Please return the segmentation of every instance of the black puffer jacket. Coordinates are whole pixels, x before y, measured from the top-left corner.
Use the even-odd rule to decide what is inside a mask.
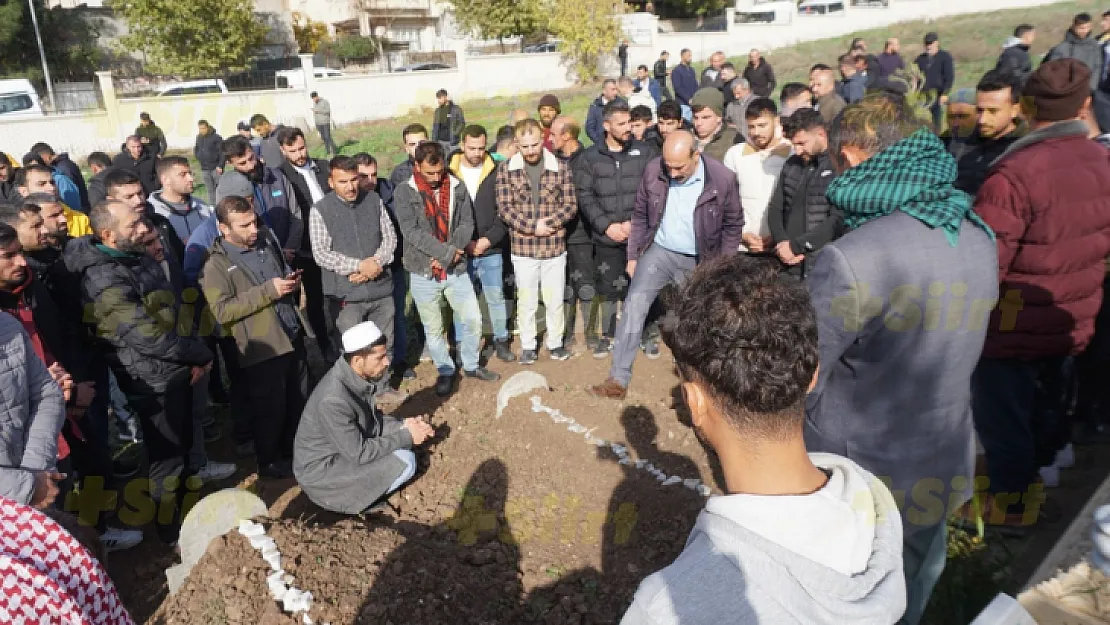
[[[580,209],[574,216],[565,226],[567,234],[566,241],[568,245],[581,244],[588,244],[592,243],[591,236],[588,228],[585,224]],[[556,152],[556,156],[562,161],[568,164],[573,175],[577,175],[578,164],[585,153],[586,149],[579,143],[577,150],[569,156],[565,156],[560,152]]]
[[[630,221],[644,171],[649,161],[659,155],[654,148],[645,143],[633,140],[620,152],[612,152],[605,142],[592,146],[583,153],[574,170],[579,212],[583,216],[596,244],[611,247],[624,246],[626,242],[616,242],[606,235],[605,231],[611,224]]]
[[[825,245],[842,235],[842,212],[827,201],[826,192],[829,183],[836,178],[836,172],[826,151],[817,158],[807,161],[796,155],[791,156],[784,164],[768,207],[768,220],[774,242],[790,241],[792,253],[805,255],[804,263],[788,268],[791,274],[805,276],[815,261],[817,252]]]
[[[181,336],[177,333],[179,300],[161,266],[146,254],[121,254],[99,246],[99,240],[91,235],[70,241],[65,250],[66,267],[81,274],[81,295],[86,312],[85,319],[97,336],[97,346],[109,363],[119,382],[121,390],[130,395],[163,394],[168,388],[188,383],[191,366],[203,366],[212,360],[213,355],[198,336]]]
[[[997,159],[1015,142],[1027,133],[1026,124],[1022,120],[1014,131],[1002,137],[991,140],[985,140],[980,137],[977,132],[967,139],[959,149],[951,151],[957,162],[957,178],[953,186],[971,195],[975,196],[985,181],[991,165]]]

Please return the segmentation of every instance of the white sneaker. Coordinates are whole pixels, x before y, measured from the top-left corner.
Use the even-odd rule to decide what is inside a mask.
[[[207,464],[198,471],[196,475],[205,483],[226,479],[235,474],[238,469],[237,465],[233,463],[222,463],[209,460]]]
[[[1075,457],[1073,445],[1070,443],[1056,453],[1054,466],[1059,469],[1069,469],[1075,466]]]
[[[1043,483],[1046,488],[1055,488],[1059,486],[1060,482],[1060,469],[1055,466],[1048,466],[1039,468],[1039,474],[1042,479]]]
[[[108,527],[106,531],[99,537],[102,544],[106,552],[111,552],[129,549],[134,547],[141,543],[143,539],[143,533],[138,530],[130,530],[112,527]]]

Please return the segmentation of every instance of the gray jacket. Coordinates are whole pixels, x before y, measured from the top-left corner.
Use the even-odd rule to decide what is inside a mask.
[[[295,438],[293,470],[297,480],[305,493],[313,502],[328,510],[348,514],[358,514],[384,494],[404,469],[404,463],[392,454],[395,450],[412,448],[412,436],[399,420],[382,414],[375,406],[374,397],[375,386],[359,377],[344,359],[340,358],[313,391],[302,414]]]
[[[854,508],[857,502],[870,501],[872,505],[861,523],[874,532],[865,568],[852,576],[815,561],[748,528],[727,515],[713,512],[714,497],[699,517],[685,547],[674,563],[643,581],[620,625],[706,625],[729,624],[803,625],[892,625],[903,615],[906,599],[902,560],[902,530],[892,510],[896,504],[880,481],[845,459],[815,453],[815,464],[824,468],[835,462],[838,470],[855,472],[870,491],[871,498],[859,496],[841,504]]]
[[[1092,91],[1097,89],[1101,80],[1104,57],[1102,47],[1094,35],[1089,35],[1081,40],[1070,29],[1066,34],[1064,41],[1051,49],[1044,58],[1044,62],[1065,58],[1072,58],[1083,62],[1091,70],[1090,83]]]
[[[807,280],[818,321],[820,369],[818,383],[807,399],[806,444],[810,452],[826,452],[846,456],[888,483],[902,509],[905,535],[944,522],[954,477],[961,476],[970,485],[975,454],[970,381],[983,347],[989,314],[998,296],[997,251],[987,232],[964,221],[955,248],[949,244],[943,229],[932,229],[910,215],[897,211],[868,223],[823,247]],[[965,501],[971,490],[958,490]],[[936,285],[943,285],[943,293],[935,293]]]
[[[403,267],[411,273],[428,278],[432,278],[431,259],[435,257],[450,275],[460,275],[466,272],[466,256],[458,263],[454,262],[455,253],[471,242],[474,229],[474,210],[469,194],[458,178],[448,175],[451,187],[449,225],[449,234],[447,242],[441,242],[435,237],[433,225],[426,215],[423,196],[417,190],[415,180],[411,177],[394,190],[394,212],[403,237]]]
[[[322,126],[331,127],[331,112],[330,103],[325,99],[321,98],[316,102],[314,103],[312,109],[314,117],[314,123],[317,127]]]
[[[64,401],[60,387],[53,380],[42,361],[34,351],[29,338],[18,320],[5,313],[0,313],[0,367],[4,373],[3,392],[0,392],[0,495],[23,504],[30,502],[34,492],[34,472],[55,467],[57,456],[57,438],[65,419]]]

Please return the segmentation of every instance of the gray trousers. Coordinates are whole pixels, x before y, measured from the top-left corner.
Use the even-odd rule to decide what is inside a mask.
[[[905,536],[903,546],[903,559],[907,598],[906,612],[896,625],[916,625],[920,622],[933,590],[944,569],[947,552],[947,526],[943,519],[939,524],[926,528],[912,528],[917,530]]]
[[[330,124],[326,124],[322,125],[317,125],[316,127],[320,135],[328,154],[333,156],[337,154],[337,149],[332,137]]]
[[[387,338],[387,353],[392,355],[394,336],[395,303],[392,295],[380,299],[371,301],[349,302],[328,298],[331,311],[335,320],[335,330],[337,335],[334,339],[334,343],[338,350],[342,352],[342,345],[341,334],[364,321],[372,321]]]
[[[639,350],[644,327],[653,303],[661,290],[668,284],[681,284],[697,265],[695,257],[676,253],[653,243],[640,257],[625,300],[614,343],[610,376],[627,388],[631,379],[633,362]]]
[[[215,204],[216,191],[219,180],[219,176],[215,170],[203,170],[202,173],[203,181],[206,188],[206,193],[208,204]]]

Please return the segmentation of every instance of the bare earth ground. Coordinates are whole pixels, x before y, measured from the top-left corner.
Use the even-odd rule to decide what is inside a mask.
[[[610,450],[600,450],[546,417],[532,412],[527,396],[514,400],[500,420],[493,418],[498,385],[465,380],[445,404],[433,394],[434,367],[424,363],[407,389],[414,395],[394,412],[399,417],[428,414],[439,435],[423,456],[417,479],[391,500],[393,510],[363,518],[332,515],[312,505],[293,482],[244,480],[269,505],[272,519],[265,522],[283,555],[283,567],[315,598],[311,616],[316,623],[617,623],[643,577],[669,563],[679,553],[705,499],[681,486],[663,487],[647,473],[619,464]],[[543,359],[533,368],[547,377],[554,390],[540,393],[546,403],[594,430],[593,436],[626,443],[633,458],[645,458],[671,475],[700,478],[720,494],[711,459],[675,407],[676,380],[668,351],[656,362],[639,357],[629,397],[624,403],[594,399],[583,388],[604,379],[610,361],[579,355],[563,364]],[[242,537],[234,532],[214,542],[180,592],[167,600],[163,573],[173,556],[151,536],[139,549],[108,555],[108,568],[133,614],[139,622],[209,624],[301,622],[281,613],[266,590],[267,565]],[[967,623],[998,589],[1014,591],[1037,565],[1107,471],[1106,455],[1080,449],[1078,469],[1065,473],[1065,486],[1049,494],[1063,509],[1063,519],[1020,538],[986,537],[992,549],[949,563],[928,620],[934,623]],[[494,361],[489,365],[507,377],[523,368]]]

